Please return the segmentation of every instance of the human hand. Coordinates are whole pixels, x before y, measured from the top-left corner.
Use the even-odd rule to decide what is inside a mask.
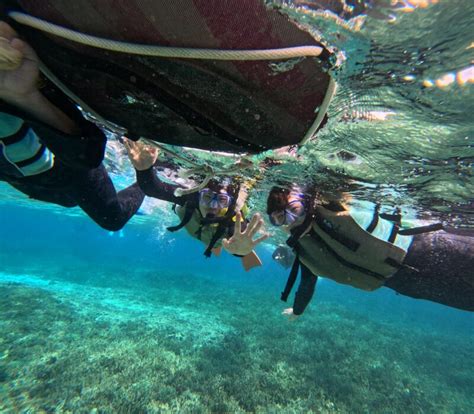
[[[300,315],[295,315],[293,312],[293,308],[287,308],[282,311],[282,315],[286,316],[287,317],[289,321],[293,321],[297,319]]]
[[[242,215],[239,210],[236,214],[236,219],[233,236],[229,239],[223,239],[222,243],[225,250],[232,254],[243,256],[250,254],[257,245],[269,237],[269,234],[265,234],[254,240],[253,238],[263,225],[263,220],[258,213],[254,215],[244,232],[241,231]]]
[[[145,146],[143,143],[135,142],[124,137],[123,143],[127,150],[129,158],[133,165],[136,170],[146,170],[153,166],[157,159],[159,153],[157,148],[153,147]]]
[[[21,100],[26,100],[31,95],[38,92],[39,66],[39,60],[35,52],[27,43],[20,39],[14,29],[5,22],[0,21],[0,54],[6,57],[0,68],[0,98],[9,102],[15,103]]]

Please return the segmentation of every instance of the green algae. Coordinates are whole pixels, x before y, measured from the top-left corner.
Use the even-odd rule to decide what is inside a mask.
[[[139,286],[124,286],[113,289],[83,285],[45,282],[35,287],[22,283],[1,283],[0,288],[0,346],[0,412],[129,413],[159,413],[163,412],[216,413],[252,412],[265,413],[366,413],[470,413],[473,407],[472,336],[447,337],[440,333],[409,329],[369,320],[336,303],[319,301],[318,310],[293,323],[286,322],[279,313],[281,305],[269,295],[247,288],[227,288],[208,280],[203,290],[203,279],[162,274],[155,285],[144,290]]]

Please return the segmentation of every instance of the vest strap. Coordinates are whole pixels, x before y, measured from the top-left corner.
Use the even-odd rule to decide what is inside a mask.
[[[177,231],[181,229],[188,224],[191,219],[195,209],[194,203],[187,202],[186,205],[185,209],[185,213],[182,220],[181,221],[178,225],[167,227],[167,231],[173,232]]]
[[[229,229],[230,226],[233,226],[233,222],[232,220],[235,215],[236,204],[237,200],[237,196],[233,196],[232,202],[227,211],[222,220],[215,221],[219,223],[217,228],[215,232],[204,253],[207,258],[211,257],[212,253],[212,250],[219,239],[224,236],[225,232]],[[240,190],[240,184],[237,189],[236,194],[238,194]],[[206,218],[205,217],[201,223],[205,222]]]
[[[227,227],[224,223],[220,223],[206,249],[204,253],[205,257],[209,258],[212,254],[212,250],[217,242],[224,234],[227,228]]]
[[[323,244],[327,248],[329,253],[338,261],[345,266],[366,274],[375,278],[382,281],[386,280],[385,276],[370,270],[357,265],[344,259],[335,251],[312,229],[309,234],[313,238],[319,243]]]
[[[396,208],[394,212],[392,214],[382,213],[381,212],[380,217],[384,219],[392,222],[399,225],[401,224],[401,218],[402,220],[401,212],[399,208]]]
[[[399,233],[400,228],[398,224],[394,223],[392,227],[391,232],[387,241],[392,244],[395,242],[396,238]]]
[[[443,229],[443,224],[441,223],[434,223],[434,224],[408,229],[401,230],[397,233],[399,234],[408,236],[413,235],[423,234],[424,233],[438,231]]]
[[[298,241],[302,235],[308,228],[314,219],[314,214],[307,214],[306,218],[305,219],[302,224],[292,230],[291,231],[291,236],[286,240],[286,244],[292,249],[296,247]]]
[[[419,272],[419,269],[416,268],[406,264],[397,262],[397,261],[392,258],[386,258],[385,261],[385,263],[389,265],[398,269],[400,269],[404,268],[415,272]]]
[[[367,228],[366,229],[367,232],[371,233],[374,231],[378,224],[379,220],[379,216],[380,204],[376,204],[371,222]]]

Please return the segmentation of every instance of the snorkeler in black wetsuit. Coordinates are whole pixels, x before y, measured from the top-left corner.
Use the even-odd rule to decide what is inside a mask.
[[[168,230],[175,231],[185,228],[190,235],[206,244],[205,256],[209,257],[213,254],[219,255],[222,246],[228,253],[241,258],[242,264],[246,271],[256,266],[260,266],[261,262],[254,250],[257,245],[267,238],[267,233],[254,240],[254,237],[262,227],[263,221],[259,214],[255,214],[250,221],[245,216],[245,199],[247,194],[245,189],[213,180],[208,183],[207,187],[198,192],[191,193],[184,196],[175,196],[175,191],[179,186],[161,181],[156,175],[154,167],[158,154],[156,148],[148,148],[137,142],[125,140],[131,162],[136,168],[138,182],[146,195],[176,204],[173,211],[180,217],[181,221],[177,226],[169,227]]]
[[[453,229],[446,228],[439,231],[415,235],[404,262],[407,266],[400,269],[390,278],[385,282],[385,286],[390,288],[401,294],[415,298],[430,300],[463,310],[474,311],[474,231],[466,230],[459,234]],[[416,269],[414,272],[410,267]]]
[[[106,139],[103,133],[94,125],[84,119],[77,108],[55,89],[46,86],[41,93],[37,88],[39,77],[37,56],[28,44],[20,40],[12,28],[4,22],[0,22],[0,36],[4,39],[2,47],[13,53],[20,53],[22,60],[18,68],[0,71],[0,180],[5,181],[31,198],[68,207],[78,206],[98,224],[105,229],[115,231],[121,229],[136,212],[144,199],[144,193],[136,183],[117,194],[113,184],[102,162],[104,155]]]
[[[474,235],[472,231],[464,231],[460,234],[454,230],[444,229],[439,223],[412,229],[402,229],[400,214],[379,214],[377,207],[369,223],[363,227],[355,221],[346,207],[338,201],[318,200],[293,189],[274,187],[270,193],[267,202],[267,210],[272,224],[285,227],[291,235],[286,244],[294,249],[297,257],[281,299],[286,301],[297,275],[298,267],[301,267],[301,281],[292,307],[283,312],[291,318],[301,315],[312,298],[319,275],[365,290],[371,291],[383,286],[389,287],[398,293],[415,298],[428,300],[463,310],[474,311]]]

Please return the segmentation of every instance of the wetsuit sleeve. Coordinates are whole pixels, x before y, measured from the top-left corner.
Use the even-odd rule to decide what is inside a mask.
[[[67,134],[45,125],[34,123],[31,127],[38,137],[63,164],[76,169],[91,169],[99,167],[103,161],[106,142],[106,137],[95,125],[87,123],[82,123],[79,134],[71,135]]]
[[[73,104],[63,97],[58,97],[54,100],[50,100],[74,121],[78,128],[77,134],[67,134],[33,118],[25,112],[11,105],[0,101],[0,111],[14,116],[23,120],[27,126],[33,130],[40,140],[64,165],[78,169],[91,169],[99,167],[103,160],[105,150],[106,138],[103,132],[96,126],[83,118],[81,113]]]
[[[166,183],[160,180],[155,173],[154,168],[152,167],[148,169],[140,171],[136,169],[137,177],[137,181],[144,192],[148,196],[180,205],[184,205],[188,198],[183,196],[181,197],[174,196],[174,192],[179,186]]]
[[[305,310],[307,306],[311,300],[313,296],[318,277],[311,272],[308,268],[301,263],[301,279],[300,284],[296,293],[293,308],[293,313],[296,315],[301,315]]]
[[[82,113],[72,101],[47,81],[48,86],[42,90],[44,96],[60,109],[75,122],[78,127],[78,133],[73,135],[66,134],[49,127],[50,133],[42,133],[45,124],[38,123],[32,127],[45,144],[63,163],[71,167],[76,168],[90,169],[99,167],[104,159],[105,149],[107,139],[104,133],[93,123],[85,119]]]

